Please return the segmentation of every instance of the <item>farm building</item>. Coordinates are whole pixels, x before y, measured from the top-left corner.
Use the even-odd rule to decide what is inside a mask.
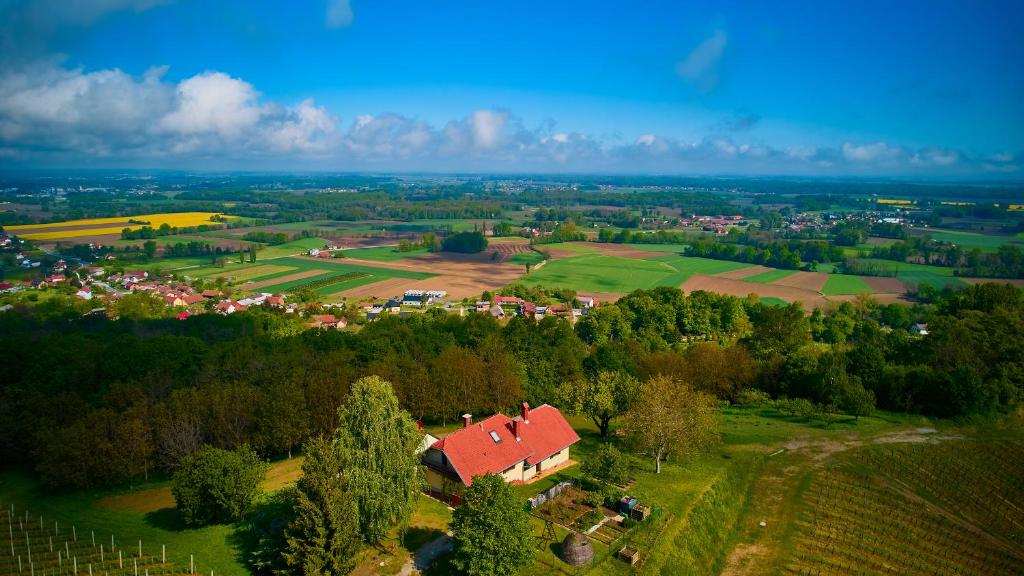
[[[524,482],[561,466],[569,460],[570,447],[578,441],[579,437],[556,407],[545,404],[533,409],[523,402],[520,416],[512,418],[500,413],[474,424],[470,414],[464,415],[464,427],[436,441],[422,456],[430,491],[446,496],[459,496],[463,487],[471,485],[474,477],[490,473],[501,474],[507,482]]]

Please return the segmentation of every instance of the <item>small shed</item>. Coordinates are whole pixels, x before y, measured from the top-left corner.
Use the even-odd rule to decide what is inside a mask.
[[[631,517],[635,520],[639,521],[643,521],[647,519],[651,512],[651,508],[649,506],[638,504],[631,510]]]
[[[593,560],[594,552],[590,540],[586,535],[581,533],[572,532],[562,541],[561,552],[561,559],[572,566],[581,566],[589,563]]]
[[[635,548],[627,546],[621,549],[618,553],[619,558],[627,562],[632,565],[634,565],[638,562],[640,558],[639,551]]]

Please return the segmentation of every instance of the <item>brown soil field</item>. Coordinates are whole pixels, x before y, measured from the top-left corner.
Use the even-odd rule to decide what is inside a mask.
[[[312,269],[259,282],[244,284],[243,288],[247,290],[254,290],[264,287],[306,278],[323,274],[329,272],[329,269]]]
[[[400,269],[434,274],[438,277],[421,280],[411,280],[398,293],[410,288],[447,290],[451,299],[477,296],[485,290],[495,290],[516,281],[522,274],[522,266],[491,261],[489,252],[471,255],[444,253],[427,254],[390,262],[382,262],[349,258],[345,258],[346,262],[372,267],[391,269]],[[362,297],[369,295],[385,297],[395,294],[382,295],[374,293],[373,288],[381,283],[374,283],[339,293],[340,295],[351,297],[358,295]],[[397,284],[380,287],[384,289],[394,290],[401,287]],[[300,258],[316,260],[315,258],[300,256]]]
[[[895,239],[879,237],[868,237],[865,243],[875,245],[883,245],[893,243],[896,241]]]
[[[680,288],[686,293],[700,290],[742,297],[755,293],[762,297],[775,297],[790,302],[801,302],[808,311],[816,307],[824,307],[828,301],[825,297],[813,291],[796,287],[771,284],[761,284],[726,278],[696,274],[688,279]]]
[[[1015,279],[993,278],[977,278],[959,277],[959,279],[971,284],[998,283],[1008,283],[1019,288],[1024,286],[1024,279]]]
[[[901,294],[906,291],[906,287],[898,278],[892,277],[879,277],[861,276],[860,278],[876,293],[882,293]]]
[[[782,287],[792,287],[820,293],[827,279],[828,275],[824,273],[798,271],[793,274],[769,284]]]
[[[516,254],[530,252],[530,247],[528,241],[525,240],[507,241],[498,242],[492,241],[484,252],[491,253],[496,251],[500,254],[499,261],[503,262]]]
[[[715,275],[716,277],[733,279],[740,279],[775,270],[775,269],[759,265],[755,265],[748,267],[716,274]]]

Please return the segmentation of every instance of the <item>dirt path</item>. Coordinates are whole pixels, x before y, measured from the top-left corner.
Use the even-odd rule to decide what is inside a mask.
[[[959,439],[963,436],[941,434],[930,428],[914,428],[868,437],[852,433],[834,438],[797,437],[789,440],[768,455],[760,477],[755,482],[746,511],[741,518],[739,531],[735,539],[735,544],[727,558],[722,572],[723,576],[742,576],[774,574],[782,553],[788,549],[788,543],[794,532],[797,518],[801,508],[799,504],[801,495],[809,487],[815,471],[828,465],[833,456],[847,450],[870,444],[913,443],[931,443]]]

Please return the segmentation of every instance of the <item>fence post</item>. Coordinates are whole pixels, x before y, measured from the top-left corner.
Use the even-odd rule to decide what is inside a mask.
[[[138,543],[138,557],[141,558],[142,556],[142,545],[141,538]]]
[[[165,544],[162,544],[162,564],[166,564],[166,548]]]
[[[190,574],[194,574],[194,555],[190,554]]]
[[[119,568],[123,569],[123,562],[122,551],[118,549]]]

